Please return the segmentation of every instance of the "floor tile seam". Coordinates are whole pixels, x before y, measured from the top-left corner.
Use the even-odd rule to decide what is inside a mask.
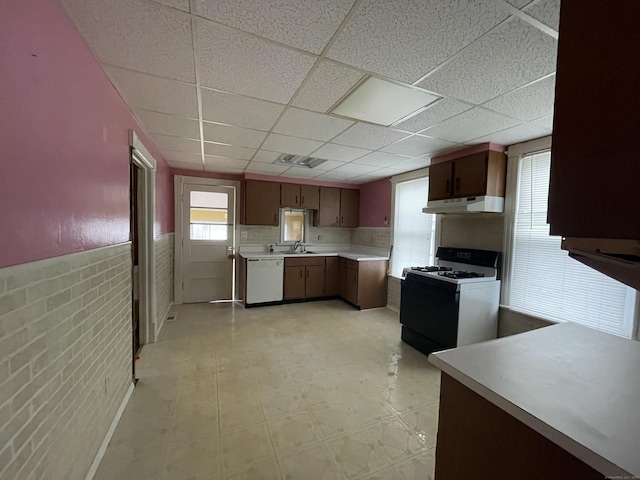
[[[243,430],[247,428],[253,427],[264,424],[266,426],[268,420],[267,420],[263,418],[262,420],[245,424],[240,425],[242,426],[235,427],[231,429],[221,429],[220,433],[221,437],[223,435],[229,435],[241,430]]]
[[[372,472],[367,473],[361,477],[357,477],[354,480],[365,477],[367,475],[374,474],[387,468],[393,468],[396,472],[396,473],[400,474],[396,467],[401,464],[432,450],[434,450],[435,454],[435,447],[429,447],[429,448],[413,453],[405,458],[394,462]]]
[[[321,438],[314,428],[313,422],[311,422],[311,426],[317,439],[312,442],[308,443],[296,448],[279,451],[276,447],[273,437],[272,429],[270,428],[269,421],[267,421],[267,426],[274,450],[277,458],[281,456],[285,457],[296,452],[302,451],[308,448],[312,448],[315,446],[321,445],[323,442]]]

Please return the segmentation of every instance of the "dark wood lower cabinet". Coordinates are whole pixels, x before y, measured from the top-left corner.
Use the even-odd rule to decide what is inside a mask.
[[[305,285],[305,297],[310,298],[317,297],[321,297],[325,295],[325,265],[311,265],[305,267],[306,272]]]
[[[339,257],[325,257],[325,296],[333,296],[338,295],[339,291]]]
[[[299,258],[286,258],[285,262],[284,285],[283,296],[285,300],[289,300],[320,297],[325,296],[325,257],[303,257]]]
[[[387,277],[388,261],[384,260],[358,261],[345,259],[341,258],[339,265],[339,293],[342,298],[361,309],[376,308],[386,306],[387,300]]]
[[[501,480],[557,480],[564,479],[603,480],[603,475],[495,405],[446,374],[442,373],[441,382],[435,473],[436,480],[482,479]]]
[[[305,266],[289,266],[285,260],[284,285],[283,296],[285,300],[305,298]]]

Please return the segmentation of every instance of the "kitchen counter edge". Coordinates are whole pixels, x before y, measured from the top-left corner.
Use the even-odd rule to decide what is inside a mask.
[[[318,252],[310,253],[300,253],[296,254],[277,252],[271,253],[239,253],[240,256],[246,259],[269,258],[293,258],[316,257],[336,256],[357,261],[384,261],[389,260],[389,257],[379,256],[367,254],[362,254],[355,252],[330,252],[322,253]]]

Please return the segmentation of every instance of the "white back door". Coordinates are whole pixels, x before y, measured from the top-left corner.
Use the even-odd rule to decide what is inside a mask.
[[[184,184],[182,206],[183,210],[181,230],[182,240],[183,303],[196,303],[232,299],[235,219],[235,189],[231,187],[196,185]]]

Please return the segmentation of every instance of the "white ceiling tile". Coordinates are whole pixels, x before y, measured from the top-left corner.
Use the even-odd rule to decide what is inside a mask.
[[[330,61],[324,60],[311,72],[304,85],[293,100],[292,105],[324,113],[326,112],[339,100],[364,76],[364,73]]]
[[[204,169],[202,162],[200,164],[190,163],[186,163],[168,160],[167,159],[167,163],[170,167],[178,169],[192,170],[197,171],[203,171]]]
[[[375,171],[376,176],[377,175],[381,175],[385,177],[394,175],[415,169],[414,167],[408,167],[404,168],[400,165],[394,168],[384,168]]]
[[[301,178],[312,178],[316,177],[324,172],[324,171],[316,169],[312,169],[299,167],[292,167],[282,175],[286,177]]]
[[[332,181],[341,181],[343,182],[354,176],[354,174],[345,172],[337,172],[336,170],[324,173],[314,178],[319,180]]]
[[[549,77],[522,88],[510,92],[483,104],[483,106],[492,110],[527,121],[533,120],[542,117],[552,115],[554,110],[555,86],[555,74]]]
[[[98,57],[102,62],[188,82],[195,83],[191,23],[190,17],[182,12],[144,0],[111,0],[107,2],[100,0],[64,0],[64,4],[81,32]]]
[[[299,155],[308,155],[322,145],[322,142],[294,137],[271,133],[267,138],[262,148],[266,150]]]
[[[204,142],[204,151],[205,155],[211,155],[223,157],[227,157],[233,159],[248,160],[252,158],[257,149],[244,147],[214,143]]]
[[[317,150],[313,152],[313,156],[329,160],[333,160],[347,162],[363,156],[371,152],[367,150],[357,148],[327,143]]]
[[[474,103],[482,103],[551,73],[555,71],[557,46],[557,41],[534,27],[516,18],[512,18],[470,46],[450,62],[432,74],[419,84],[420,87]]]
[[[354,0],[307,1],[291,0],[262,0],[258,9],[255,0],[195,0],[196,12],[205,17],[235,28],[311,52],[320,53],[331,38],[351,8]]]
[[[154,0],[157,2],[173,8],[174,8],[187,12],[191,11],[190,10],[190,0]]]
[[[395,126],[396,129],[416,133],[473,107],[472,105],[467,104],[448,98],[443,98],[419,114]]]
[[[332,170],[345,164],[345,162],[336,161],[332,160],[328,160],[320,164],[315,167],[316,170],[326,170],[324,171]]]
[[[214,142],[223,143],[245,147],[250,147],[257,148],[266,136],[266,132],[212,123],[203,122],[204,140],[208,142]]]
[[[551,131],[534,124],[523,124],[511,128],[482,137],[477,138],[473,140],[473,143],[479,143],[492,142],[504,145],[510,145],[550,135]]]
[[[201,154],[201,143],[199,140],[183,139],[185,138],[154,134],[150,134],[155,145],[161,150],[168,150],[177,152],[197,154]]]
[[[217,122],[244,127],[266,131],[271,129],[285,106],[260,100],[248,98],[237,95],[205,89],[201,89],[203,113],[203,119],[207,121]]]
[[[415,157],[432,153],[451,146],[452,143],[444,140],[414,135],[394,144],[388,146],[383,149],[384,152],[393,153],[403,155],[411,156]]]
[[[233,170],[234,172],[239,170],[241,172],[249,163],[248,161],[212,156],[205,155],[204,159],[205,170],[210,171],[226,171]]]
[[[507,17],[507,12],[492,0],[393,0],[372,0],[362,3],[331,48],[327,56],[347,64],[409,83],[414,82]]]
[[[277,159],[281,154],[280,152],[275,152],[262,150],[258,150],[253,158],[253,162],[271,163]]]
[[[431,161],[429,158],[416,158],[400,165],[404,171],[409,171],[417,169],[426,167],[430,165]]]
[[[187,117],[198,118],[197,95],[195,86],[150,75],[112,67],[105,67],[105,71],[129,106]]]
[[[173,151],[165,150],[161,150],[161,154],[165,160],[170,161],[184,163],[198,163],[201,165],[203,164],[202,155],[200,154],[193,154]]]
[[[543,0],[523,10],[524,12],[557,31],[558,31],[559,27],[560,4],[560,0]]]
[[[393,130],[389,128],[361,123],[358,123],[331,141],[334,143],[373,150],[377,150],[391,143],[407,137],[407,134]]]
[[[434,137],[447,139],[449,141],[462,143],[467,141],[515,126],[519,122],[496,113],[479,108],[473,109],[451,118],[433,127],[427,129],[423,133]]]
[[[201,85],[287,104],[315,62],[314,57],[255,37],[228,27],[205,20],[198,20],[197,26],[198,57]]]
[[[354,161],[354,163],[358,163],[375,166],[382,167],[389,167],[403,163],[408,161],[411,159],[409,157],[394,155],[389,153],[379,152],[374,152],[369,154]]]
[[[540,119],[534,120],[536,121],[532,122],[550,131],[554,130],[553,129],[553,115],[549,115],[551,116],[544,117]]]
[[[290,166],[282,165],[278,165],[260,162],[252,161],[246,168],[245,172],[260,173],[281,174],[291,168]]]
[[[200,139],[199,121],[182,117],[149,111],[138,108],[135,112],[147,131],[152,133],[176,136],[193,139]]]
[[[361,175],[369,173],[379,169],[379,167],[367,165],[351,163],[348,163],[333,170],[333,172],[350,173],[354,175]]]
[[[337,135],[353,124],[354,122],[322,114],[294,108],[288,108],[278,122],[273,131],[282,134],[323,141],[329,140]]]
[[[534,0],[506,0],[508,3],[514,6],[519,9],[520,9]]]

